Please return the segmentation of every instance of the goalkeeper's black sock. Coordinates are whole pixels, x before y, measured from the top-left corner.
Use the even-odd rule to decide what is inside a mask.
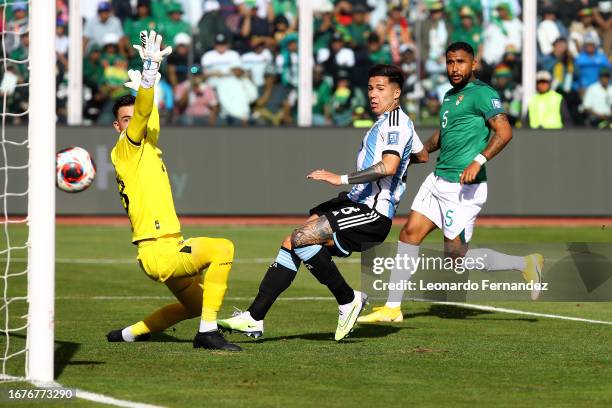
[[[354,291],[348,284],[343,277],[332,259],[329,251],[324,247],[320,245],[311,245],[309,246],[294,248],[295,253],[301,258],[304,264],[317,280],[328,287],[336,299],[339,305],[348,304],[354,300]]]
[[[247,310],[250,312],[252,318],[259,321],[264,319],[267,313],[278,297],[290,286],[296,275],[301,262],[298,256],[291,250],[281,247],[276,259],[269,267],[260,285],[258,293],[251,305]]]

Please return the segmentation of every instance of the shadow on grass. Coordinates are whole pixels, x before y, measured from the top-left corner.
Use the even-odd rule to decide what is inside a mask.
[[[364,325],[362,326],[356,326],[354,330],[344,342],[357,342],[356,339],[375,338],[385,337],[398,332],[404,329],[410,329],[407,327],[372,325]],[[325,332],[323,333],[306,333],[293,335],[272,337],[268,338],[262,338],[256,341],[257,343],[261,343],[277,341],[296,340],[302,340],[334,342],[334,332]]]
[[[71,364],[80,365],[78,364],[89,365],[104,364],[104,362],[96,361],[70,361],[79,349],[81,345],[77,343],[65,341],[61,341],[55,340],[54,363],[54,378],[58,378],[63,372],[67,365],[73,365]],[[12,333],[11,338],[18,338],[26,342],[26,335],[18,333]],[[1,336],[5,336],[5,333],[2,333]]]
[[[407,319],[418,317],[428,317],[432,316],[444,319],[462,319],[479,320],[522,321],[533,323],[539,320],[535,318],[493,318],[479,319],[478,316],[495,314],[494,312],[460,307],[452,305],[446,305],[432,304],[427,311],[411,313],[404,313],[404,318]]]

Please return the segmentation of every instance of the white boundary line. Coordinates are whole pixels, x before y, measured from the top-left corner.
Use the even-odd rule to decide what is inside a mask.
[[[162,406],[154,405],[118,399],[108,396],[70,387],[66,387],[61,384],[56,382],[48,383],[42,383],[33,381],[29,381],[23,377],[18,377],[7,375],[0,375],[0,381],[14,381],[27,382],[37,387],[52,388],[59,388],[74,389],[77,398],[108,405],[127,408],[165,408]]]
[[[471,309],[502,313],[523,315],[565,320],[597,324],[612,325],[612,322],[588,319],[575,317],[551,314],[532,312],[517,310],[516,309],[500,308],[491,306],[454,302],[441,302],[437,301],[432,303],[456,306]],[[422,302],[428,302],[427,300],[421,299],[414,299],[415,301]]]

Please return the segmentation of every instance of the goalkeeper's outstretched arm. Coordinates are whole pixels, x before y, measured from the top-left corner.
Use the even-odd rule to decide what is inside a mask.
[[[127,134],[131,141],[135,143],[140,143],[147,133],[147,126],[151,127],[152,137],[156,137],[159,132],[159,119],[156,111],[153,118],[151,118],[154,107],[154,87],[162,59],[172,52],[171,46],[161,50],[162,36],[152,31],[147,35],[146,30],[140,33],[141,41],[141,45],[133,45],[138,51],[143,63],[143,67],[142,76],[136,98],[134,109],[134,114],[127,128]]]

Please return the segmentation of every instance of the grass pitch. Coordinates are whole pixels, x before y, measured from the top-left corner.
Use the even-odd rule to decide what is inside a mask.
[[[56,304],[56,378],[60,384],[122,399],[171,407],[343,407],[347,406],[414,407],[612,407],[612,326],[481,311],[429,303],[408,302],[404,305],[405,321],[399,324],[359,326],[344,343],[333,342],[338,310],[333,300],[294,300],[300,297],[330,297],[327,291],[302,267],[295,282],[272,309],[267,318],[264,337],[257,342],[236,334],[228,337],[243,346],[243,353],[212,352],[192,349],[191,342],[197,328],[197,320],[183,322],[146,343],[108,344],[104,333],[137,321],[154,309],[172,301],[169,290],[145,277],[135,262],[136,248],[129,244],[129,229],[116,227],[57,227]],[[221,317],[231,315],[232,307],[247,308],[288,227],[212,227],[184,229],[185,237],[200,235],[231,238],[236,246],[236,259]],[[473,241],[511,242],[612,242],[612,232],[596,228],[539,228],[511,229],[477,228]],[[612,322],[611,303],[576,303],[506,302],[491,305],[522,310],[594,319]],[[359,288],[359,263],[339,260],[338,265],[352,285]],[[24,346],[22,334],[0,337],[0,350],[18,350]],[[26,302],[11,302],[11,325],[20,324]],[[9,278],[9,296],[25,291],[24,277]],[[25,253],[14,251],[8,270],[15,272],[23,268]],[[8,372],[22,374],[23,358],[9,359]],[[10,236],[13,245],[23,239],[25,230],[13,226]],[[76,400],[52,406],[98,406],[93,402]],[[398,231],[392,230],[389,241],[395,241]],[[441,235],[434,235],[430,239],[435,242]],[[7,383],[0,388],[17,387]]]

